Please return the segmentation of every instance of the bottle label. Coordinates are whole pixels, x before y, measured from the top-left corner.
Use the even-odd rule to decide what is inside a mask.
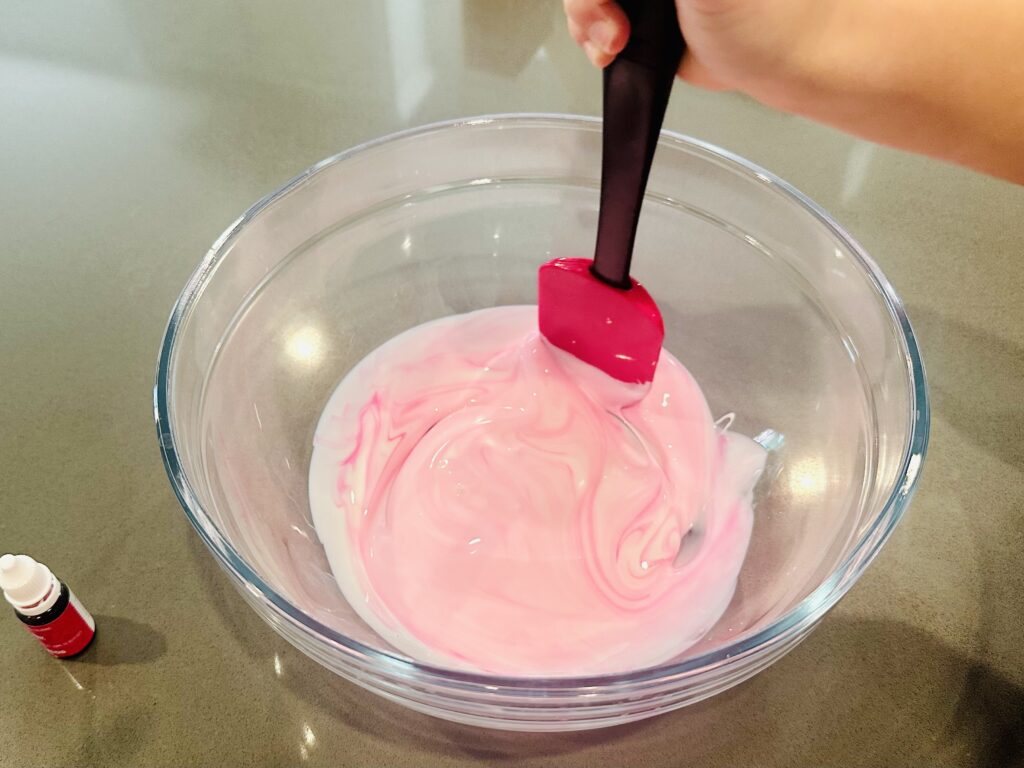
[[[95,621],[73,593],[69,593],[69,600],[65,609],[54,620],[42,625],[25,625],[28,630],[39,639],[50,654],[56,657],[72,656],[82,651],[90,642],[95,632]]]

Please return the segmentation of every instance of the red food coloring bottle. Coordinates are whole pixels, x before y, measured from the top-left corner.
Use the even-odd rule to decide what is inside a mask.
[[[8,602],[13,606],[17,616],[30,632],[37,637],[50,654],[59,658],[67,658],[77,655],[87,648],[95,635],[95,621],[65,584],[59,581],[46,566],[25,555],[4,554],[0,559],[0,585]]]

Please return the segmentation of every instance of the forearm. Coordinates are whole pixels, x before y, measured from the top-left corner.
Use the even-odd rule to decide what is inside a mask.
[[[1024,0],[823,0],[806,45],[794,54],[798,58],[787,83],[755,95],[769,103],[881,143],[938,157],[1024,183]]]

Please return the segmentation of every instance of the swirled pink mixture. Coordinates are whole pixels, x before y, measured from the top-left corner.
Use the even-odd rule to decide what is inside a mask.
[[[310,477],[312,516],[340,589],[366,622],[397,649],[418,660],[440,665],[511,675],[574,675],[626,671],[667,661],[697,641],[718,621],[731,599],[750,536],[752,487],[764,464],[765,452],[750,439],[717,429],[697,383],[675,358],[664,350],[650,391],[623,384],[549,346],[537,332],[536,306],[499,307],[442,319],[411,329],[376,349],[348,374],[331,397],[317,428]]]

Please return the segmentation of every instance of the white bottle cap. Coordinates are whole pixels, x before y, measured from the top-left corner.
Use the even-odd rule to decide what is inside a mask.
[[[34,614],[49,607],[56,599],[59,587],[55,590],[56,580],[47,567],[26,555],[5,554],[0,559],[0,585],[8,602],[23,613]]]

